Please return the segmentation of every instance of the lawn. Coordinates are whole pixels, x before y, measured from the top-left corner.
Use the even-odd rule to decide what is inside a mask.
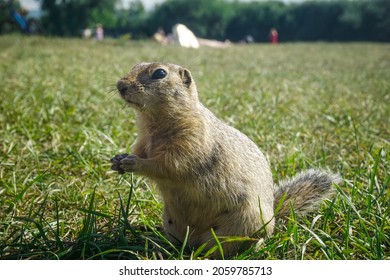
[[[174,46],[163,46],[147,41],[134,42],[117,40],[100,42],[77,39],[53,39],[37,37],[0,36],[0,259],[203,259],[209,256],[197,248],[175,247],[164,238],[161,226],[162,203],[152,181],[131,174],[119,175],[110,170],[110,158],[117,153],[128,152],[137,135],[133,113],[118,96],[115,86],[117,80],[129,71],[134,64],[143,61],[163,61],[182,65],[188,68],[197,82],[200,98],[217,116],[249,136],[267,156],[276,182],[310,167],[320,167],[340,173],[344,181],[336,189],[334,197],[324,203],[318,211],[304,217],[292,217],[286,222],[279,221],[274,235],[268,238],[260,248],[252,248],[238,255],[234,259],[390,259],[390,45],[370,43],[298,43],[271,45],[239,45],[224,49],[184,49]]]

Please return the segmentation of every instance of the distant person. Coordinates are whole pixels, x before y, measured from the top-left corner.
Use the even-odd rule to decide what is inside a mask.
[[[278,44],[278,33],[276,29],[275,28],[271,28],[269,35],[269,39],[271,43],[275,45]]]
[[[104,32],[103,28],[101,24],[97,24],[96,27],[96,38],[99,42],[100,41],[104,39]]]
[[[168,36],[166,36],[165,32],[162,27],[159,27],[158,29],[153,36],[154,39],[158,42],[164,45],[165,45],[169,44],[171,40],[170,39]]]

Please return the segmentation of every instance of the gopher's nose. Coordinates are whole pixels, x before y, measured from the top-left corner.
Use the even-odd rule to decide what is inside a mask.
[[[119,80],[117,83],[117,88],[121,95],[125,95],[126,91],[128,90],[128,86],[126,82],[122,80]]]

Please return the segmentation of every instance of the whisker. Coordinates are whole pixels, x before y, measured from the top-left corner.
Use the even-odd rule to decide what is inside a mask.
[[[104,86],[104,88],[106,88],[111,89],[116,88],[116,84],[112,84]]]
[[[115,95],[116,95],[117,91],[118,91],[116,87],[117,86],[112,84],[104,87],[107,89],[105,90],[107,94],[111,95],[108,97],[111,98]]]
[[[112,89],[108,91],[107,90],[107,94],[109,94],[109,95],[106,99],[106,100],[110,100],[111,99],[115,96],[117,95],[117,89]]]
[[[113,88],[106,91],[108,93],[116,92],[119,91],[115,88]]]

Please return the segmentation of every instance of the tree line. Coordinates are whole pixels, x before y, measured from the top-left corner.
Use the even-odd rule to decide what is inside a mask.
[[[173,25],[177,23],[182,23],[186,25],[199,37],[222,40],[239,41],[249,35],[257,42],[264,42],[268,40],[268,36],[270,28],[276,28],[279,33],[279,40],[284,41],[374,41],[390,42],[390,0],[328,0],[306,1],[295,3],[287,3],[276,1],[255,1],[251,2],[232,0],[168,0],[158,5],[154,9],[147,11],[140,0],[133,0],[128,7],[120,7],[120,1],[102,0],[41,0],[41,6],[43,14],[41,21],[42,30],[46,35],[65,36],[80,36],[81,30],[88,27],[93,28],[98,22],[104,26],[106,34],[116,37],[125,34],[129,34],[136,39],[150,37],[159,28],[169,33]]]

